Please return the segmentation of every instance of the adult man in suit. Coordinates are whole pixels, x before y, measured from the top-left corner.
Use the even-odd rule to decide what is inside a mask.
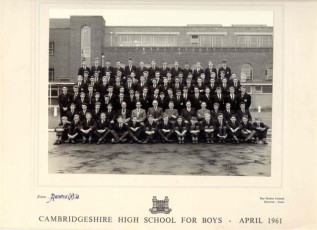
[[[160,76],[165,77],[167,76],[167,72],[171,70],[169,69],[171,68],[167,67],[167,62],[165,61],[162,62],[162,67],[160,69]]]
[[[131,112],[128,108],[127,110],[127,104],[124,100],[123,102],[122,100],[121,107],[118,111],[117,109],[117,116],[121,116],[125,124],[126,122],[126,124],[130,121],[131,117]]]
[[[169,139],[173,134],[174,132],[174,127],[172,122],[168,120],[170,119],[169,118],[167,114],[164,114],[163,117],[163,121],[159,122],[158,125],[158,132],[161,138],[163,143],[166,142],[170,143],[173,141]]]
[[[87,139],[88,139],[88,143],[90,144],[92,140],[92,135],[95,129],[96,125],[96,124],[95,120],[93,120],[90,112],[87,112],[84,121],[82,122],[81,131],[80,129],[83,139],[83,144],[87,143]]]
[[[133,61],[131,57],[130,59],[129,57],[128,64],[129,65],[125,66],[125,72],[124,70],[126,78],[128,75],[129,77],[132,72],[136,72],[137,68],[136,70],[136,66],[133,65]]]
[[[174,77],[178,76],[179,72],[183,70],[179,67],[179,64],[177,60],[174,62],[174,67],[171,68],[171,73],[173,77]]]
[[[91,75],[95,75],[93,74],[97,73],[100,75],[98,76],[103,76],[103,72],[102,68],[99,64],[99,58],[96,57],[94,60],[94,64],[91,68],[90,76]]]
[[[90,73],[90,68],[86,66],[87,64],[86,60],[85,59],[82,61],[82,65],[78,70],[78,75],[84,76],[84,72],[87,71]]]
[[[222,68],[221,66],[218,70],[218,76],[220,76],[220,72],[223,71],[224,71],[225,75],[225,76],[229,81],[229,79],[231,76],[231,70],[227,65],[227,61],[228,60],[224,59],[222,61]]]
[[[62,88],[62,92],[58,97],[58,101],[60,112],[60,119],[64,116],[66,116],[69,106],[71,102],[71,96],[68,92],[67,86],[63,86]]]
[[[104,143],[105,143],[106,139],[110,133],[111,131],[111,126],[110,122],[106,119],[106,115],[103,111],[100,115],[100,119],[98,120],[96,124],[96,128],[94,132],[95,136],[98,138],[97,145]]]
[[[106,75],[107,70],[109,72],[111,77],[114,77],[114,67],[111,66],[111,62],[108,60],[105,61],[105,66],[103,68],[103,75]]]
[[[174,102],[172,101],[170,101],[168,105],[168,107],[169,108],[165,109],[164,114],[166,114],[168,117],[170,122],[171,121],[173,123],[175,123],[177,118],[179,115],[179,114],[178,110],[174,108]]]
[[[208,68],[205,69],[206,81],[210,81],[211,75],[211,73],[215,73],[215,77],[217,77],[217,72],[216,68],[213,67],[213,63],[214,62],[210,61],[208,63]]]
[[[143,124],[146,118],[146,111],[140,107],[142,106],[140,101],[139,101],[137,102],[136,103],[136,109],[132,110],[131,117],[135,116],[137,118],[137,122],[141,122],[139,123]]]
[[[152,106],[154,107],[150,107],[148,110],[147,115],[152,115],[154,122],[157,122],[161,120],[162,118],[163,113],[163,109],[159,107],[158,106],[158,102],[159,101],[155,100],[152,102]]]
[[[197,115],[198,121],[202,121],[205,117],[206,112],[207,113],[210,114],[210,110],[205,107],[207,106],[206,102],[202,101],[201,106],[201,110],[200,108],[197,112]]]
[[[241,93],[238,94],[238,103],[241,104],[243,102],[245,105],[245,109],[247,109],[247,111],[250,107],[251,103],[251,95],[249,95],[246,91],[246,89],[244,85],[241,85]]]
[[[204,73],[204,69],[201,67],[201,63],[199,62],[196,63],[196,68],[193,72],[193,80],[196,81],[197,81],[198,77],[200,77],[201,73]]]
[[[196,109],[191,107],[191,103],[192,102],[188,101],[186,103],[186,108],[183,109],[181,113],[181,115],[183,118],[185,122],[185,123],[189,123],[189,122],[191,118],[191,117],[195,116],[195,117],[197,116],[196,111]]]
[[[129,131],[129,129],[128,125],[124,123],[122,116],[118,116],[116,124],[112,126],[111,133],[113,135],[114,139],[113,138],[112,143],[116,143],[119,142],[124,143],[128,140],[126,138],[129,134],[128,129]]]

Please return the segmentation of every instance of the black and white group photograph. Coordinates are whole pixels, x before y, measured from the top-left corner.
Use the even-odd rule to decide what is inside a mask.
[[[273,88],[273,11],[200,11],[202,12],[175,10],[163,11],[151,9],[107,10],[81,10],[51,9],[49,17],[48,124],[48,169],[50,174],[109,174],[162,175],[241,176],[271,177],[272,112]],[[124,13],[130,17],[121,17]]]

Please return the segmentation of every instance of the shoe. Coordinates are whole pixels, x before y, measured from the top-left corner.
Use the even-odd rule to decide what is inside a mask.
[[[98,146],[101,142],[100,138],[97,143]]]
[[[263,140],[263,144],[267,144],[269,143],[265,140]]]
[[[74,144],[75,144],[75,141],[74,140],[70,140],[71,143]]]
[[[226,142],[223,138],[222,143],[225,144],[226,144]]]
[[[235,143],[236,144],[240,144],[240,143],[237,139]]]
[[[58,141],[57,140],[52,144],[54,145],[58,145]]]
[[[82,144],[84,144],[88,141],[84,140],[83,139]]]
[[[64,141],[64,143],[69,143],[70,142],[69,138],[68,140]]]

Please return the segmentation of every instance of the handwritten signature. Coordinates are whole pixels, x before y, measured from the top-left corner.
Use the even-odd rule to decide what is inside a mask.
[[[50,196],[50,200],[45,203],[50,203],[51,201],[54,202],[56,200],[72,200],[79,199],[80,195],[79,197],[79,194],[72,193],[66,194],[56,194],[52,193]]]

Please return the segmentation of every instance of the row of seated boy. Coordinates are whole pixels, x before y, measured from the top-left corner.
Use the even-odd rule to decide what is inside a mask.
[[[81,140],[83,144],[95,141],[98,144],[107,143],[110,139],[112,143],[154,143],[156,142],[171,143],[177,140],[181,145],[190,140],[195,144],[199,142],[203,142],[210,144],[215,142],[222,143],[230,142],[238,145],[240,142],[257,143],[261,141],[266,144],[266,137],[268,128],[258,117],[253,124],[246,115],[242,117],[242,122],[237,121],[236,115],[231,115],[229,120],[224,119],[224,115],[220,113],[217,114],[217,121],[212,121],[210,113],[205,113],[204,118],[199,122],[196,117],[192,117],[188,120],[184,120],[183,116],[178,116],[174,122],[170,121],[169,116],[164,113],[162,120],[155,119],[153,115],[149,114],[145,122],[139,122],[137,116],[132,115],[132,119],[128,122],[120,115],[116,118],[116,122],[111,123],[106,117],[106,113],[102,112],[98,121],[93,120],[91,112],[87,112],[83,121],[80,120],[79,114],[75,114],[73,119],[70,123],[65,115],[63,115],[61,124],[55,128],[57,138],[54,144],[69,143],[75,143]]]

